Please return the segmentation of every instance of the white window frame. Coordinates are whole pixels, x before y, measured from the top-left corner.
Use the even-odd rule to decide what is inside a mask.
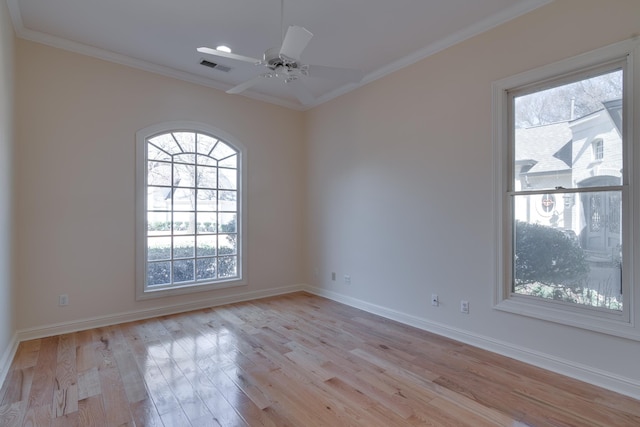
[[[194,292],[200,292],[237,286],[247,285],[246,214],[246,173],[247,157],[246,148],[232,136],[222,130],[202,123],[187,121],[172,121],[156,124],[140,130],[136,134],[136,299],[140,300],[186,294]],[[238,276],[233,278],[183,284],[178,284],[168,287],[153,288],[146,286],[147,262],[147,140],[153,136],[170,132],[191,132],[205,134],[220,140],[235,149],[238,153],[237,212],[237,268]]]
[[[640,82],[640,40],[628,40],[497,81],[492,84],[493,143],[494,159],[494,190],[495,268],[494,309],[636,340],[640,340],[640,331],[637,324],[640,297],[639,270],[633,266],[639,262],[640,246],[635,230],[640,230],[640,107],[640,85],[633,82]],[[510,146],[512,142],[509,92],[530,87],[543,87],[546,81],[555,85],[563,79],[616,61],[625,61],[623,105],[624,116],[623,125],[624,154],[627,160],[623,178],[623,276],[624,310],[618,313],[590,307],[516,294],[512,292],[513,213],[511,208],[510,185],[512,163]]]

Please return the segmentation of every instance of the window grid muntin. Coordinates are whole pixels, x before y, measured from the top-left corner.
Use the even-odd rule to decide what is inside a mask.
[[[239,211],[238,188],[240,176],[239,171],[239,151],[220,139],[200,132],[188,131],[171,131],[157,134],[146,139],[145,144],[145,153],[151,147],[169,156],[170,160],[158,159],[147,160],[145,174],[148,179],[150,162],[163,163],[170,165],[171,185],[153,185],[157,188],[166,188],[171,194],[171,210],[151,209],[147,206],[145,222],[147,226],[145,232],[147,252],[149,248],[149,238],[162,237],[155,234],[150,234],[148,221],[149,213],[169,213],[171,226],[170,235],[171,245],[169,251],[171,258],[149,260],[149,255],[146,256],[145,288],[150,287],[154,289],[169,288],[191,284],[203,284],[239,278],[240,271],[239,256],[240,251],[239,228]],[[220,173],[218,164],[235,156],[235,167],[225,165],[222,169],[234,171],[235,185],[233,190],[222,189],[222,191],[235,193],[234,201],[235,205],[235,210],[220,210]],[[159,285],[149,284],[149,266],[153,264],[170,263],[170,281]],[[175,182],[175,164],[194,166],[193,185],[187,186],[178,186]],[[193,209],[187,210],[176,210],[176,199],[175,194],[177,190],[193,190]],[[199,212],[198,190],[207,190],[215,192],[215,210]],[[193,257],[175,257],[176,238],[193,238]],[[192,280],[176,281],[175,274],[176,261],[180,262],[189,260],[193,261]],[[215,187],[207,186],[200,189],[198,181],[200,167],[211,169],[215,168],[216,180]],[[199,255],[198,244],[199,236],[215,236],[216,244],[213,255]],[[216,218],[216,226],[211,232],[199,232],[198,216],[202,213],[214,213]],[[183,230],[176,230],[176,213],[180,215],[191,214],[192,218],[191,233],[180,234]],[[235,215],[235,232],[221,232],[219,218],[221,213]],[[199,260],[206,261],[213,261],[216,266],[214,277],[206,276],[199,279],[199,274],[197,266]],[[156,138],[170,135],[179,151],[173,154],[152,141]],[[175,134],[180,132],[193,135],[194,147],[193,151],[185,151]],[[233,252],[220,254],[220,236],[234,236]],[[216,140],[206,154],[198,152],[199,140],[201,135]],[[220,273],[220,265],[224,262],[230,263],[233,267],[231,274]],[[229,151],[229,154],[218,159],[210,155],[217,149]],[[202,156],[208,158],[213,163],[206,165],[198,160]],[[193,156],[193,162],[179,161],[187,156]],[[145,205],[148,203],[148,191]]]

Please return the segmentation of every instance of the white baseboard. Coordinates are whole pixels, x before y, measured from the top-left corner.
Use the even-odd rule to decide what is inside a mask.
[[[0,388],[5,381],[9,371],[10,367],[13,360],[17,351],[18,346],[19,342],[16,334],[14,334],[6,349],[0,358]]]
[[[21,330],[17,332],[17,342],[41,338],[95,328],[104,327],[134,321],[195,310],[227,304],[242,302],[305,290],[304,285],[293,285],[284,287],[274,288],[262,291],[255,291],[236,293],[228,296],[209,298],[190,303],[171,305],[149,309],[120,313],[112,315],[89,318]]]
[[[467,331],[400,312],[321,288],[307,286],[304,290],[310,293],[320,296],[408,325],[505,356],[563,375],[613,391],[640,400],[640,382],[625,378],[615,374],[522,347],[488,337],[470,333]]]

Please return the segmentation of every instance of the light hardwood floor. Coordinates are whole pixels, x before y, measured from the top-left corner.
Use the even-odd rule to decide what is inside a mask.
[[[10,426],[342,426],[600,426],[640,426],[640,401],[586,384],[306,293],[282,296],[29,341],[21,343],[6,382],[0,390],[0,426]]]

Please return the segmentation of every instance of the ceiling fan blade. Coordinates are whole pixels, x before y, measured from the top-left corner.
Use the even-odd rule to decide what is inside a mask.
[[[303,51],[311,39],[313,34],[304,28],[297,26],[290,26],[284,38],[282,46],[280,50],[280,55],[293,60],[298,61]]]
[[[308,105],[314,102],[316,98],[313,95],[308,88],[304,85],[300,79],[296,79],[286,83],[288,87],[292,90],[293,93],[302,105]]]
[[[201,53],[217,56],[236,60],[251,63],[256,65],[261,63],[261,60],[241,55],[219,51],[219,50],[206,47],[200,47],[196,50]]]
[[[309,65],[309,76],[323,78],[348,83],[357,83],[361,81],[363,77],[363,72],[357,69],[343,68],[331,67],[319,65]]]
[[[237,94],[242,92],[246,90],[260,82],[266,76],[265,74],[261,74],[245,82],[233,87],[230,89],[226,91],[226,93],[231,94]]]

